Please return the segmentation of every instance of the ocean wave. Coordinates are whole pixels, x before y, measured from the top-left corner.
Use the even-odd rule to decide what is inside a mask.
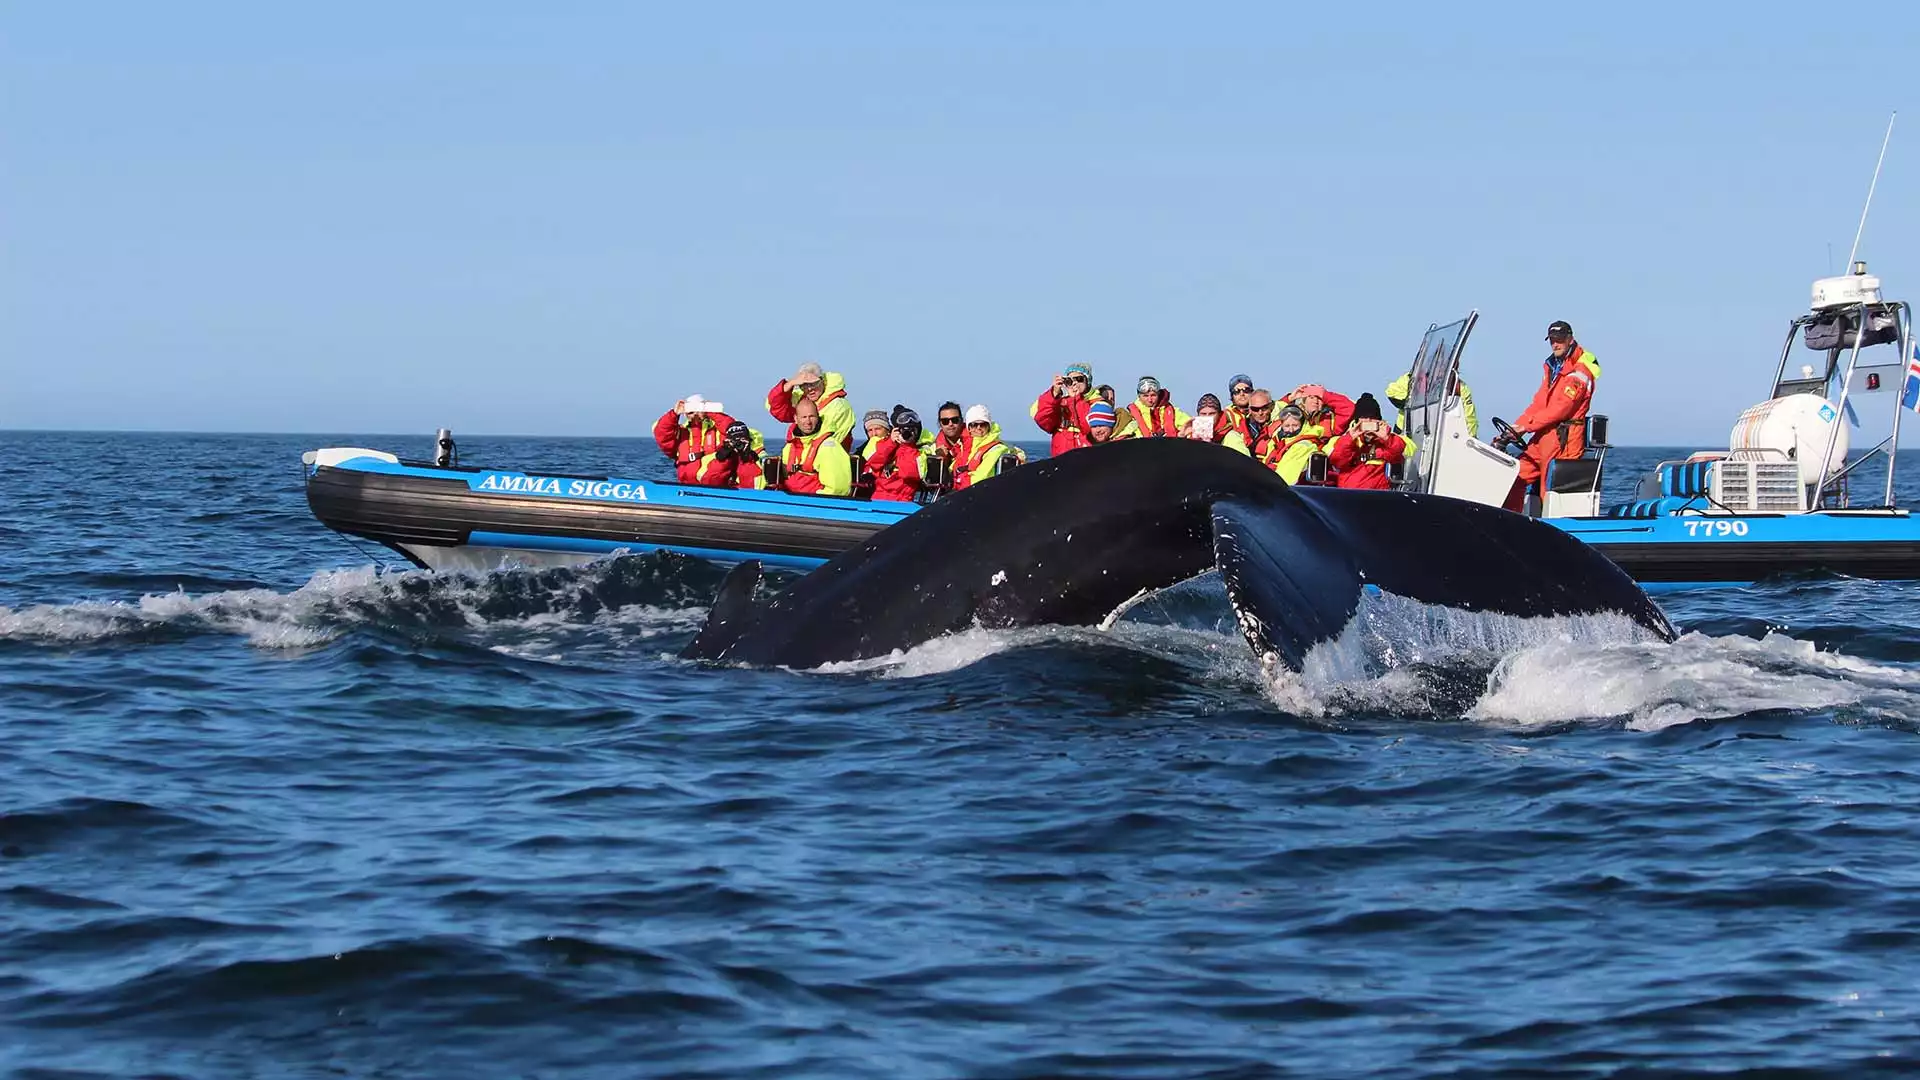
[[[910,680],[947,676],[987,662],[1011,662],[1036,649],[1106,650],[1171,664],[1193,685],[1240,694],[1295,718],[1332,722],[1361,717],[1468,721],[1534,730],[1568,724],[1616,723],[1648,732],[1675,724],[1769,712],[1806,713],[1838,711],[1866,721],[1900,721],[1920,713],[1920,671],[1855,657],[1768,629],[1759,638],[1688,633],[1673,643],[1659,641],[1632,620],[1617,615],[1529,618],[1443,608],[1382,594],[1371,594],[1340,637],[1312,649],[1301,671],[1282,669],[1255,658],[1216,607],[1195,604],[1190,594],[1171,605],[1150,605],[1146,622],[1127,615],[1107,629],[1047,626],[1012,629],[970,629],[876,658],[826,664],[808,673]]]
[[[298,649],[324,645],[359,627],[385,629],[415,638],[478,630],[502,638],[481,643],[529,659],[556,659],[554,632],[567,627],[594,626],[625,642],[696,630],[720,578],[719,569],[701,561],[671,555],[651,554],[604,561],[580,569],[502,570],[483,577],[367,567],[321,571],[300,587],[285,593],[262,587],[228,589],[196,595],[182,589],[144,595],[133,601],[92,600],[0,610],[0,641],[44,645],[163,642],[203,635],[236,636],[265,649]]]
[[[109,1023],[123,1030],[217,1030],[301,1022],[313,1007],[365,1015],[395,1013],[438,1022],[484,1026],[504,1010],[517,1009],[525,1020],[525,1002],[544,1002],[542,1012],[552,1016],[583,1012],[653,1019],[738,1015],[741,1003],[709,971],[645,949],[553,935],[500,946],[467,937],[444,935],[372,943],[331,953],[247,957],[224,962],[180,961],[105,985],[41,990],[14,998],[15,1014],[45,1027],[85,1027]],[[252,929],[169,918],[120,933],[184,936],[198,940]]]
[[[1490,674],[1488,691],[1469,714],[1471,718],[1527,726],[1547,725],[1582,719],[1625,718],[1631,728],[1650,731],[1697,720],[1727,718],[1765,712],[1794,713],[1837,711],[1863,720],[1904,722],[1920,713],[1920,671],[1886,665],[1818,648],[1812,643],[1774,632],[1757,639],[1687,633],[1673,643],[1608,644],[1597,648],[1573,642],[1548,643],[1504,657]]]

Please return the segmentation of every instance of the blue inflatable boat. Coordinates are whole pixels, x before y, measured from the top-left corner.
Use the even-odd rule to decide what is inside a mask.
[[[1740,414],[1725,450],[1706,450],[1659,464],[1637,484],[1636,498],[1603,510],[1600,493],[1608,446],[1605,416],[1588,418],[1585,455],[1552,462],[1541,490],[1529,496],[1526,511],[1596,547],[1648,588],[1738,585],[1786,574],[1833,573],[1872,579],[1920,579],[1920,522],[1895,502],[1894,472],[1901,418],[1920,405],[1920,370],[1909,304],[1881,299],[1880,281],[1857,262],[1849,274],[1815,281],[1811,310],[1791,321],[1768,399]],[[1496,443],[1481,443],[1467,432],[1447,394],[1477,313],[1455,323],[1431,328],[1416,357],[1407,409],[1407,429],[1417,446],[1399,482],[1402,487],[1501,505],[1513,483],[1521,437],[1496,417]],[[1884,437],[1865,449],[1853,446],[1862,407],[1877,401],[1891,407]],[[1811,363],[1792,364],[1796,343],[1814,354]]]
[[[718,489],[596,475],[546,474],[399,459],[389,452],[361,448],[325,448],[304,453],[307,499],[316,518],[334,530],[384,545],[424,569],[486,571],[506,566],[544,567],[578,565],[612,555],[667,550],[724,563],[753,558],[773,567],[809,570],[918,508],[917,504],[789,495],[781,492]]]

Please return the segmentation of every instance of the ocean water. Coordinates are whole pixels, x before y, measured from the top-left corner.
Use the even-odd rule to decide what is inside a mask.
[[[1472,621],[1382,601],[1305,675],[1268,680],[1235,633],[1217,583],[1202,579],[1145,601],[1112,628],[961,634],[885,660],[807,672],[704,668],[673,657],[697,629],[722,570],[684,558],[628,557],[580,570],[437,578],[324,529],[306,512],[297,454],[316,445],[371,445],[424,456],[427,437],[0,434],[0,1016],[0,1070],[11,1076],[1017,1077],[1888,1076],[1920,1072],[1920,586],[1821,577],[1661,597],[1684,636],[1656,646],[1611,625]],[[471,439],[466,461],[659,476],[664,465],[646,440]],[[1660,451],[1618,451],[1615,494]]]

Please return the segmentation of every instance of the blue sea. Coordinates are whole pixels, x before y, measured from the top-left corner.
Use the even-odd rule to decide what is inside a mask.
[[[625,557],[579,570],[436,577],[322,527],[306,510],[298,454],[321,445],[368,445],[425,457],[428,433],[405,436],[0,433],[0,1070],[9,1077],[1308,1077],[1905,1076],[1920,1066],[1920,655],[1920,586],[1820,577],[1659,597],[1684,634],[1672,645],[1568,633],[1555,624],[1450,635],[1444,620],[1408,620],[1401,669],[1268,678],[1237,635],[1219,587],[1205,578],[1142,603],[1111,629],[976,630],[883,660],[804,672],[710,668],[674,658],[700,625],[723,569],[681,557]],[[468,463],[658,477],[668,470],[649,440],[461,438]],[[1664,451],[1623,450],[1609,461],[1615,498]]]

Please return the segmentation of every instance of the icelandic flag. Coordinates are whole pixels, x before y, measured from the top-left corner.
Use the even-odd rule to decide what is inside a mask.
[[[1916,345],[1914,355],[1910,357],[1903,387],[1902,407],[1920,411],[1920,345]]]

